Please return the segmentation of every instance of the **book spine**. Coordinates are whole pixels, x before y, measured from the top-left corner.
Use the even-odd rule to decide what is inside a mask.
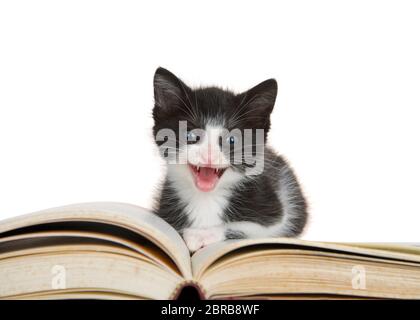
[[[171,300],[194,299],[194,295],[196,299],[202,300],[206,300],[207,296],[205,291],[201,284],[196,281],[192,280],[188,280],[181,283],[175,288],[173,292],[169,298]]]

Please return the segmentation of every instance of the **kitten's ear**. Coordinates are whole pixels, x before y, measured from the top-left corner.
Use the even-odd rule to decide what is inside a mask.
[[[278,88],[277,83],[275,79],[269,79],[262,82],[254,87],[243,93],[239,95],[240,103],[238,107],[240,111],[240,113],[244,114],[244,118],[248,118],[251,122],[252,121],[261,128],[268,130],[270,125],[270,115],[274,107],[275,102]]]
[[[244,97],[244,102],[249,104],[249,108],[256,110],[264,115],[268,116],[271,112],[274,106],[277,94],[278,87],[275,79],[269,79],[262,82],[254,87],[243,93]]]
[[[185,101],[186,96],[190,90],[183,82],[172,73],[166,69],[159,67],[156,71],[154,77],[154,89],[155,107],[166,111],[173,106],[182,106],[183,102],[181,101]]]

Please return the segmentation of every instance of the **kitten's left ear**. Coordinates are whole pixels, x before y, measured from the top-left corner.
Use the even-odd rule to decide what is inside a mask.
[[[277,83],[275,79],[269,79],[262,82],[254,87],[243,93],[239,95],[240,103],[238,107],[243,115],[244,113],[244,118],[248,118],[261,128],[269,130],[270,123],[269,119],[275,103],[278,89]]]
[[[178,105],[182,107],[190,90],[188,86],[184,84],[181,80],[168,70],[160,67],[156,71],[154,77],[154,86],[155,106],[155,110],[166,111],[174,107]]]

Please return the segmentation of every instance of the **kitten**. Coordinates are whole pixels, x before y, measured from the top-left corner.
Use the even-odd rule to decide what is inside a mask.
[[[298,182],[293,172],[284,159],[265,144],[270,126],[270,115],[274,106],[277,93],[277,82],[273,79],[266,80],[246,92],[238,94],[215,87],[192,89],[166,69],[158,68],[154,77],[154,91],[155,105],[153,111],[154,124],[153,131],[156,143],[167,163],[168,170],[160,193],[156,203],[155,213],[172,225],[183,237],[190,251],[195,251],[209,244],[227,239],[270,237],[291,237],[299,235],[305,226],[307,218],[307,206]]]

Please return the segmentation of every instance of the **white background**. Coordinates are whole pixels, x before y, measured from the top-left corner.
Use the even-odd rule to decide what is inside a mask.
[[[341,241],[419,241],[420,211],[419,191],[420,171],[419,137],[420,133],[420,5],[414,1],[205,1],[1,1],[0,6],[0,219],[50,207],[85,201],[122,201],[150,207],[153,193],[164,171],[151,137],[151,110],[153,103],[152,77],[157,66],[165,66],[191,85],[218,84],[240,92],[270,77],[275,77],[279,83],[279,94],[272,120],[271,144],[291,161],[302,183],[311,205],[311,221],[304,235],[307,239]]]

